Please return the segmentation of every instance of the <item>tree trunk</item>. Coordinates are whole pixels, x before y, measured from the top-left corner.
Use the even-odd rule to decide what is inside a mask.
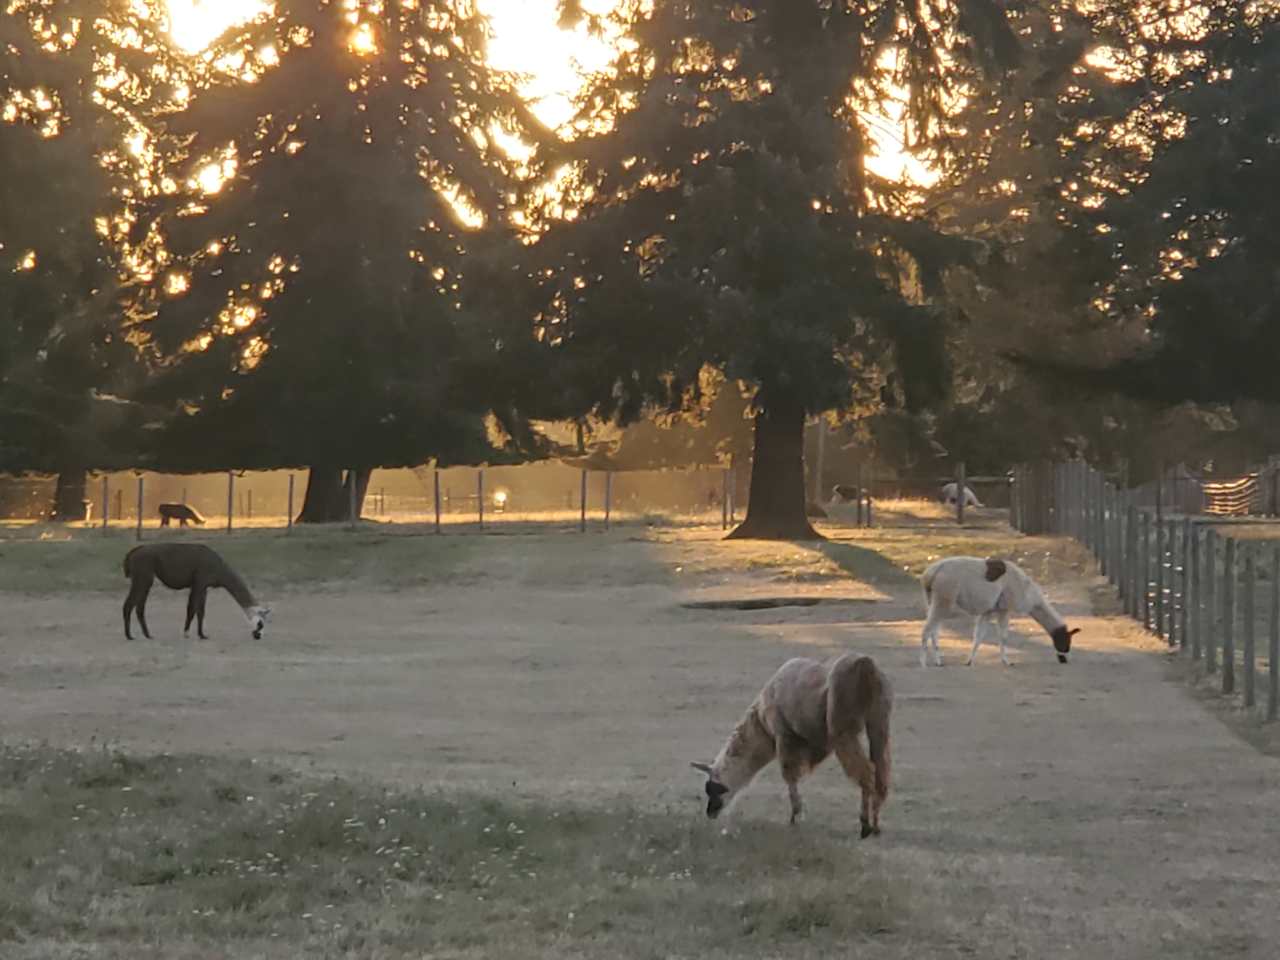
[[[801,540],[824,539],[812,527],[806,515],[806,498],[803,453],[805,419],[803,409],[798,405],[770,405],[756,415],[754,426],[754,449],[746,516],[742,524],[729,534],[730,539]]]
[[[67,469],[60,472],[57,478],[52,511],[49,517],[56,522],[82,521],[86,519],[85,505],[87,484],[87,471],[83,469]]]
[[[296,519],[296,523],[320,523],[333,522],[346,515],[346,509],[343,505],[343,474],[341,469],[329,466],[314,466],[309,469],[307,486],[301,511]]]
[[[363,507],[372,473],[372,468],[360,468],[354,471],[348,470],[341,492],[341,501],[339,511],[341,519],[349,521],[354,518],[350,517],[351,506],[351,486],[354,472],[356,486],[355,495],[355,519],[362,517]]]

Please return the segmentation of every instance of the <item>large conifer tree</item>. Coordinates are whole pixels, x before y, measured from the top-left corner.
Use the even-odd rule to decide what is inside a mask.
[[[652,409],[677,410],[695,401],[707,366],[747,385],[754,399],[755,442],[748,513],[736,537],[805,538],[815,535],[805,515],[802,446],[805,417],[878,392],[891,368],[908,405],[929,401],[946,372],[930,298],[951,250],[925,223],[911,220],[895,187],[868,174],[864,163],[871,148],[857,112],[906,88],[909,129],[938,152],[948,149],[948,86],[974,76],[971,67],[1011,61],[1016,46],[999,7],[987,0],[940,3],[783,0],[681,2],[624,3],[613,26],[625,39],[613,73],[598,78],[583,98],[568,190],[558,201],[573,219],[551,223],[533,251],[530,275],[539,287],[537,330],[572,398],[597,415],[629,421]]]

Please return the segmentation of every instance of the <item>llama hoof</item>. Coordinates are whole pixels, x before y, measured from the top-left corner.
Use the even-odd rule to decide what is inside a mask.
[[[861,824],[860,839],[865,839],[877,832],[868,821],[862,819]]]
[[[934,656],[934,665],[940,667],[944,665],[944,661],[942,656],[939,654]]]
[[[928,664],[927,657],[926,655],[922,653],[919,659],[920,666],[923,668],[927,668]]]
[[[1058,662],[1064,664],[1068,662],[1067,656],[1062,654],[1058,654]]]
[[[1001,659],[1002,664],[1007,667],[1011,666],[1011,661],[1006,657],[1002,656]]]

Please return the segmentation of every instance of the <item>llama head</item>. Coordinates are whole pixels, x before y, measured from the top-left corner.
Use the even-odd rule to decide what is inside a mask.
[[[1051,631],[1051,637],[1060,663],[1066,663],[1068,654],[1071,648],[1071,639],[1073,635],[1079,632],[1079,628],[1070,629],[1064,624]]]
[[[261,639],[264,628],[271,618],[271,610],[269,606],[257,605],[246,609],[245,613],[251,627],[253,638],[256,640]]]
[[[708,778],[704,787],[707,798],[706,812],[708,817],[714,819],[728,807],[732,800],[733,791],[719,780],[712,766],[705,763],[691,762],[692,767],[707,774]]]

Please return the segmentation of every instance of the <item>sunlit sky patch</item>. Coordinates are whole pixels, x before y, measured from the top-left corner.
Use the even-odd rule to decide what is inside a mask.
[[[493,33],[490,44],[490,61],[496,68],[520,73],[529,77],[522,90],[539,119],[554,129],[569,119],[572,113],[572,98],[580,86],[580,70],[589,72],[606,66],[611,52],[606,42],[590,35],[584,27],[564,31],[557,24],[557,0],[476,0],[480,10],[489,17]],[[254,17],[270,6],[269,0],[168,0],[171,34],[178,45],[189,52],[198,52],[229,27]],[[925,165],[902,150],[901,134],[896,121],[901,108],[890,103],[880,121],[870,125],[869,132],[878,152],[867,160],[868,169],[888,179],[926,184],[933,177]],[[590,12],[603,13],[613,5],[613,0],[587,0],[583,5]]]

